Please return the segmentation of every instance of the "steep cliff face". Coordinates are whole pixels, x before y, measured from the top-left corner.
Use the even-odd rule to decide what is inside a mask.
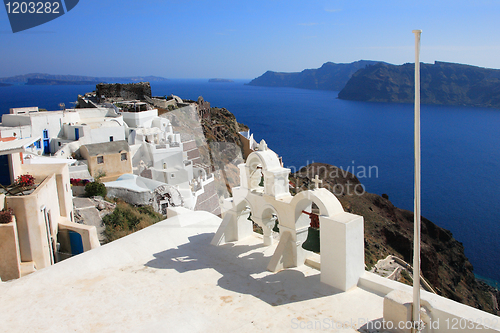
[[[209,148],[211,163],[216,169],[221,171],[225,184],[227,192],[232,194],[232,187],[239,185],[239,170],[237,165],[244,162],[242,158],[242,154],[243,144],[239,132],[248,130],[248,127],[240,123],[238,123],[235,116],[225,108],[220,108],[212,107],[206,117],[201,118],[201,122],[206,140]]]
[[[412,262],[413,248],[413,212],[397,208],[389,200],[386,195],[381,196],[363,191],[360,181],[353,175],[328,164],[314,163],[298,171],[291,179],[299,189],[305,189],[317,174],[323,181],[322,186],[332,191],[342,204],[345,211],[364,216],[365,238],[365,263],[370,268],[379,260],[390,254],[395,255],[410,263]],[[453,237],[451,232],[438,226],[427,219],[422,217],[421,269],[424,277],[440,295],[491,313],[498,314],[498,304],[494,304],[499,295],[497,291],[476,280],[473,271],[473,267],[465,255],[463,245]]]
[[[239,132],[248,130],[248,127],[242,124],[238,123],[235,116],[225,108],[210,107],[209,117],[202,118],[201,121],[205,136],[208,142],[229,142],[234,143],[241,147],[242,145],[241,140],[238,134]]]
[[[493,107],[500,107],[500,70],[490,69],[458,64],[439,62],[433,64],[421,64],[421,103],[428,104],[461,105]],[[341,99],[362,101],[385,102],[412,103],[414,99],[414,64],[406,64],[399,66],[379,63],[359,70],[354,74],[337,96]]]
[[[283,73],[268,71],[261,76],[251,81],[249,85],[259,86],[280,87],[290,87],[306,89],[315,89],[340,91],[354,73],[360,69],[378,62],[372,61],[361,60],[353,63],[338,64],[330,62],[325,63],[319,69],[307,69],[301,72],[291,73]]]

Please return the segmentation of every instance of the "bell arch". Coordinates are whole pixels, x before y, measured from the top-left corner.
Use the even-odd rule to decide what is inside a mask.
[[[256,151],[250,154],[247,159],[245,165],[251,169],[256,167],[258,165],[262,165],[264,170],[272,170],[282,168],[277,155],[273,152],[269,150],[264,151]]]
[[[312,219],[316,226],[318,219],[320,224],[321,260],[321,281],[342,290],[347,290],[355,285],[364,270],[364,250],[363,217],[345,212],[337,198],[325,188],[318,188],[320,181],[316,176],[316,189],[301,192],[293,197],[290,193],[288,176],[291,170],[283,167],[277,155],[267,148],[266,142],[262,141],[257,150],[248,155],[246,162],[239,165],[241,186],[233,188],[233,198],[226,199],[224,204],[225,210],[224,218],[212,241],[214,245],[240,240],[252,234],[253,230],[247,219],[251,212],[252,220],[263,228],[265,245],[271,245],[273,241],[271,229],[274,225],[273,218],[278,217],[280,234],[279,242],[269,263],[267,269],[273,272],[286,268],[300,266],[310,254],[302,249],[302,243],[305,239]],[[252,184],[252,176],[254,182],[264,177],[263,187]],[[311,215],[313,203],[317,205],[320,214]]]
[[[272,196],[276,199],[282,198],[287,196],[291,196],[289,192],[289,183],[288,176],[291,170],[283,167],[277,155],[271,150],[267,149],[267,146],[263,140],[259,146],[259,150],[251,153],[247,158],[247,161],[239,166],[240,170],[241,187],[246,188],[252,191],[260,192],[266,195]]]
[[[309,207],[313,202],[317,205],[322,216],[331,217],[337,214],[345,212],[339,200],[332,193],[325,189],[317,189],[312,191],[305,191],[301,192],[294,196],[290,204],[294,207],[295,221],[297,221],[303,210]]]
[[[277,209],[273,205],[269,204],[264,206],[262,210],[261,210],[259,222],[255,221],[262,227],[263,232],[264,244],[267,245],[271,245],[273,242],[273,238],[272,234],[274,226],[280,215]]]
[[[275,153],[269,150],[265,150],[261,151],[256,151],[250,154],[247,159],[246,163],[244,164],[246,179],[247,180],[246,184],[241,183],[251,190],[255,190],[259,189],[261,181],[262,176],[264,180],[262,187],[266,188],[266,183],[269,183],[269,176],[265,174],[267,171],[280,169],[281,165],[277,156]]]
[[[230,202],[231,206],[225,214],[224,218],[215,235],[211,242],[214,245],[219,245],[223,243],[235,241],[242,239],[252,234],[253,228],[252,220],[250,220],[250,216],[254,211],[251,203],[244,198],[239,200]]]
[[[277,219],[279,220],[279,216],[280,214],[276,208],[273,205],[269,204],[262,209],[261,217],[264,219],[272,219],[275,214],[276,218]]]
[[[319,209],[319,216],[326,218],[330,218],[336,215],[344,213],[343,208],[339,201],[332,193],[325,189],[321,188],[301,192],[294,196],[288,205],[288,209],[292,210],[292,216],[282,222],[280,219],[279,227],[284,226],[287,233],[280,236],[279,244],[268,266],[268,270],[272,271],[276,271],[284,268],[300,266],[304,263],[306,254],[302,247],[302,243],[305,241],[310,224],[311,218],[302,211],[308,211],[312,213],[312,203],[316,204]]]
[[[236,212],[240,215],[243,211],[248,210],[251,212],[254,211],[251,203],[246,199],[243,199],[237,203],[236,206]]]

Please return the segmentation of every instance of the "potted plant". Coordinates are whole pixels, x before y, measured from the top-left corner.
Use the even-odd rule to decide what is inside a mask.
[[[32,175],[28,174],[24,174],[17,177],[14,183],[14,185],[15,185],[22,188],[26,188],[34,185],[35,179]]]
[[[5,208],[1,211],[0,212],[0,224],[7,224],[11,222],[12,222],[13,210],[10,208],[5,209]]]

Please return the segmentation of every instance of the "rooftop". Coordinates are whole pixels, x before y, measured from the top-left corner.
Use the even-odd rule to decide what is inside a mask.
[[[188,212],[182,213],[128,236],[17,280],[0,284],[0,321],[5,331],[43,331],[108,332],[135,331],[202,332],[247,332],[264,330],[289,331],[322,321],[323,328],[341,327],[343,332],[354,332],[367,321],[382,318],[383,297],[358,287],[346,292],[339,292],[320,282],[319,271],[306,266],[271,273],[265,269],[276,246],[263,246],[261,237],[253,236],[232,244],[213,246],[210,242],[221,221],[218,217],[203,211]]]
[[[164,185],[164,183],[150,179],[138,176],[134,174],[123,174],[114,181],[104,183],[108,187],[122,188],[140,192],[146,191],[148,192],[152,191],[159,186]]]
[[[18,139],[12,140],[8,138],[3,139],[5,140],[0,141],[0,155],[6,155],[21,152],[26,152],[29,146],[33,145],[36,141],[40,140],[40,137],[36,137],[34,138],[28,137],[30,138]]]
[[[101,155],[112,154],[117,153],[123,151],[129,152],[129,146],[127,141],[122,140],[120,141],[116,141],[100,143],[83,145],[87,149],[90,156],[96,156]]]

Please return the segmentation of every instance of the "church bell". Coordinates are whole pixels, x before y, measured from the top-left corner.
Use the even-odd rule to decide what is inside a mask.
[[[275,224],[272,230],[272,231],[280,233],[279,232],[279,228],[278,224],[279,226],[279,222],[276,218]]]
[[[318,228],[309,227],[308,229],[308,233],[306,241],[302,244],[302,247],[306,250],[318,253],[320,252],[320,229]]]

